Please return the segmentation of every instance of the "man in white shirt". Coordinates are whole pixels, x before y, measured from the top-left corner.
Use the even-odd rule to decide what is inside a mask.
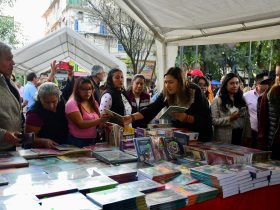
[[[265,92],[268,87],[268,85],[266,84],[261,84],[262,81],[268,78],[268,73],[264,71],[264,72],[257,75],[255,79],[256,81],[256,85],[255,89],[249,91],[243,94],[249,111],[250,119],[252,133],[252,137],[253,147],[255,147],[257,142],[258,122],[257,114],[257,110],[258,98]]]

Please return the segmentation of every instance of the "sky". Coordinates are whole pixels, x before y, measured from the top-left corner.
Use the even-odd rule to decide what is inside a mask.
[[[44,37],[44,33],[45,25],[44,19],[42,17],[43,13],[47,10],[48,6],[49,6],[50,0],[16,0],[15,6],[11,8],[7,8],[3,11],[4,15],[7,15],[14,16],[16,22],[18,22],[21,24],[22,32],[24,36],[27,40],[26,44],[30,43]]]

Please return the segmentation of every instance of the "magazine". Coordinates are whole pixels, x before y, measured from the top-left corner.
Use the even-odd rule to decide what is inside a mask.
[[[172,118],[172,114],[175,113],[184,113],[189,109],[185,107],[173,106],[169,106],[167,110],[158,118],[161,119],[170,119]]]
[[[106,113],[110,116],[110,120],[109,121],[113,123],[115,123],[121,126],[122,126],[124,125],[123,120],[123,116],[120,115],[108,109],[104,109]]]

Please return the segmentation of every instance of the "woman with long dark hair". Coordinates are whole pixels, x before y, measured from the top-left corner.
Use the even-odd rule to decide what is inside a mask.
[[[148,121],[152,120],[164,107],[173,106],[177,106],[186,107],[189,109],[184,113],[173,113],[172,126],[179,128],[186,128],[190,130],[190,131],[199,132],[199,141],[209,141],[212,139],[212,135],[211,114],[207,100],[202,93],[199,87],[195,84],[186,82],[183,72],[179,67],[170,68],[164,76],[164,88],[162,92],[155,101],[139,112],[124,117],[124,121],[126,124],[137,120],[144,119]]]
[[[72,95],[66,104],[65,110],[67,117],[69,130],[68,143],[76,146],[81,147],[87,146],[95,143],[96,141],[97,133],[96,126],[101,125],[108,119],[106,115],[100,117],[99,109],[98,108],[98,104],[94,97],[94,87],[90,79],[86,77],[80,77],[75,83]]]
[[[214,128],[214,140],[219,141],[225,143],[230,143],[234,144],[239,145],[251,146],[249,140],[251,136],[250,127],[250,122],[248,113],[248,109],[245,101],[243,97],[243,93],[240,87],[240,80],[239,76],[233,73],[228,73],[225,77],[222,83],[220,90],[219,96],[215,98],[211,106],[212,116],[212,121]]]
[[[101,114],[106,113],[105,109],[111,110],[112,111],[118,114],[123,116],[126,115],[130,115],[132,112],[132,107],[129,100],[126,95],[125,89],[123,87],[124,80],[122,71],[121,70],[116,68],[109,71],[107,78],[105,91],[102,96],[100,105],[99,110]],[[114,122],[111,118],[110,120],[114,123]]]
[[[210,105],[210,101],[209,98],[210,92],[208,91],[209,83],[206,77],[202,76],[196,76],[193,80],[193,82],[199,86],[202,92],[203,93],[204,93],[209,102]]]

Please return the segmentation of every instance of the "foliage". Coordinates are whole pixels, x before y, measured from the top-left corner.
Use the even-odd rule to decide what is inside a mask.
[[[238,72],[242,76],[247,77],[252,80],[254,75],[265,69],[268,70],[271,62],[271,70],[275,67],[276,63],[280,63],[280,40],[275,40],[269,41],[259,41],[251,42],[251,56],[249,59],[250,46],[250,42],[236,43],[217,45],[212,45],[198,46],[198,62],[205,73],[211,73],[213,76],[213,78],[219,80],[222,75],[225,74],[227,69],[231,69],[231,71]],[[187,66],[187,70],[193,69],[195,64],[196,58],[195,46],[184,47],[183,62],[184,65]],[[179,65],[179,56],[177,56],[176,64]],[[271,52],[272,48],[272,57],[270,60]]]
[[[22,44],[23,38],[21,29],[21,25],[19,23],[15,22],[13,17],[7,16],[0,16],[0,41],[4,42],[14,47],[15,49],[18,45]],[[0,0],[0,14],[3,14],[2,13],[2,11],[5,6],[13,6],[15,2],[15,0]]]
[[[130,59],[134,74],[141,73],[145,65],[153,44],[154,44],[154,38],[133,19],[129,16],[121,9],[111,0],[96,1],[94,0],[85,0],[84,3],[88,3],[84,5],[88,10],[90,17],[93,21],[99,21],[107,26],[110,33],[114,35],[122,45],[126,53]],[[144,61],[143,63],[141,62],[142,65],[140,66],[140,61]]]

